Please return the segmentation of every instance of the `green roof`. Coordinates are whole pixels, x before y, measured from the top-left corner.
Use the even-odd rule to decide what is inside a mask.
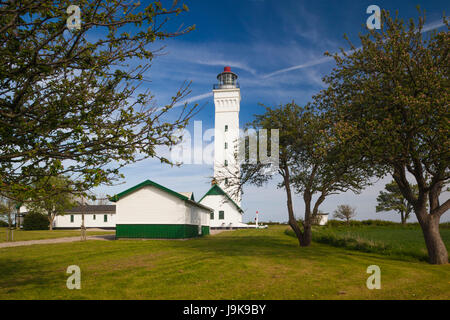
[[[151,186],[155,187],[180,199],[209,211],[212,211],[212,209],[203,205],[202,205],[183,195],[159,184],[150,180],[147,180],[143,182],[122,192],[115,195],[111,198],[110,197],[110,201],[115,202],[128,195],[146,186]]]
[[[235,205],[238,210],[238,211],[242,213],[243,211],[232,199],[225,191],[216,184],[214,184],[209,190],[198,202],[200,203],[206,196],[211,195],[223,195],[230,201]]]

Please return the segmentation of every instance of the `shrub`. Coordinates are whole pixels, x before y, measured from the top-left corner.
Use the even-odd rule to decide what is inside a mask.
[[[0,220],[0,227],[8,227],[9,226],[7,222],[2,220]]]
[[[23,227],[24,230],[48,230],[49,228],[49,223],[48,218],[44,215],[43,214],[30,212],[24,216]]]

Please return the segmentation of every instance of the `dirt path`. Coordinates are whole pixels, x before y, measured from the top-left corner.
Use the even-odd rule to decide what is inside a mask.
[[[32,245],[39,244],[47,244],[58,243],[75,242],[80,241],[80,236],[75,236],[77,237],[68,237],[48,239],[36,240],[19,241],[13,242],[8,242],[0,243],[0,248],[12,247]],[[110,234],[108,235],[100,235],[86,236],[87,240],[99,240],[103,241],[112,240],[116,239],[114,234]]]

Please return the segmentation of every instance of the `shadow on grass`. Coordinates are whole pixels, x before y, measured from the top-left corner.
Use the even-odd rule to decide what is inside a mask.
[[[61,276],[60,278],[55,273],[65,274],[65,270],[60,270],[64,272],[49,272],[49,271],[45,264],[36,259],[22,259],[2,258],[0,261],[0,271],[1,275],[0,282],[0,289],[5,289],[6,294],[20,291],[22,286],[29,286],[46,287],[53,286],[57,283],[62,284]],[[46,299],[46,297],[42,297],[42,299]]]

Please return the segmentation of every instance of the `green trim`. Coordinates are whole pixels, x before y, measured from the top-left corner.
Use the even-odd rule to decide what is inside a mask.
[[[198,235],[199,225],[175,224],[116,224],[116,238],[143,238],[166,239],[181,239],[198,237],[209,233],[209,226],[201,226],[202,235]]]
[[[143,182],[120,193],[114,196],[110,199],[110,201],[115,202],[124,197],[146,186],[153,186],[174,196],[182,200],[190,200],[189,198],[179,193],[165,187],[150,180],[147,180]]]
[[[210,235],[210,227],[208,226],[202,226],[202,236]]]
[[[243,211],[231,198],[227,193],[216,184],[214,184],[209,190],[198,202],[200,203],[206,196],[211,195],[222,195],[226,196],[229,201],[230,201],[235,205],[239,212],[243,213]]]
[[[176,197],[179,199],[186,201],[191,204],[211,212],[212,209],[194,201],[193,194],[192,194],[191,198],[189,198],[181,194],[163,186],[150,180],[147,180],[143,182],[120,193],[115,195],[111,198],[110,197],[110,201],[115,202],[128,195],[146,186],[152,186]]]

